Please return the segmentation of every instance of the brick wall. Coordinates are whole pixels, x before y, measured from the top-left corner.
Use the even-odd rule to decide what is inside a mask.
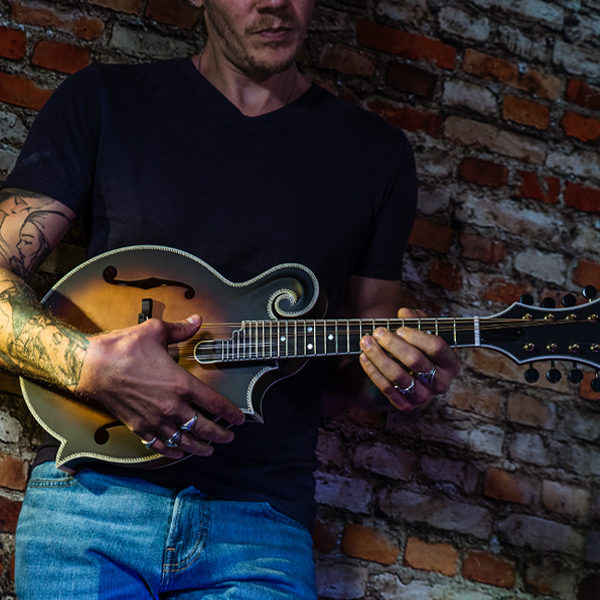
[[[528,291],[537,299],[600,284],[599,218],[600,208],[600,3],[596,0],[345,0],[322,0],[301,61],[304,71],[322,86],[405,129],[415,148],[420,176],[420,211],[406,259],[407,302],[425,307],[432,315],[490,315]],[[590,391],[591,369],[579,386],[562,379],[552,386],[543,376],[548,366],[539,364],[541,379],[533,386],[523,381],[524,368],[489,350],[462,350],[463,370],[452,389],[419,417],[371,414],[355,410],[342,416],[327,406],[319,444],[318,500],[321,507],[315,537],[319,592],[325,598],[484,600],[506,598],[596,599],[600,592],[600,395]],[[92,61],[139,61],[193,53],[201,44],[197,11],[182,0],[0,0],[0,176],[10,169],[34,115],[63,77]],[[13,533],[38,431],[20,402],[15,380],[1,375],[0,426],[0,586],[5,598],[11,598]],[[81,235],[76,231],[45,266],[35,285],[41,290],[81,259]],[[559,363],[563,374],[571,366]]]

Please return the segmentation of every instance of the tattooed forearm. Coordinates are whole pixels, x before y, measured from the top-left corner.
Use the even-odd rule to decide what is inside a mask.
[[[8,370],[46,381],[74,391],[78,384],[83,362],[89,341],[87,336],[62,323],[51,315],[44,313],[33,292],[25,283],[17,279],[0,279],[0,338],[0,364]]]

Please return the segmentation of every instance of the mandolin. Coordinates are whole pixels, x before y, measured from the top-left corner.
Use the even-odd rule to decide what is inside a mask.
[[[492,317],[389,319],[324,319],[326,304],[315,275],[306,267],[297,263],[280,264],[245,282],[231,282],[196,256],[163,246],[135,246],[110,251],[88,260],[63,277],[41,301],[53,314],[89,334],[130,326],[153,317],[174,322],[196,312],[203,316],[202,326],[193,339],[168,349],[181,366],[235,403],[249,418],[262,423],[262,399],[270,385],[299,371],[310,358],[360,354],[359,338],[380,326],[392,329],[411,326],[442,337],[452,347],[484,347],[499,351],[519,363],[547,360],[568,360],[600,368],[600,299],[576,307],[546,308],[517,303]],[[70,471],[89,461],[100,460],[124,467],[153,468],[174,462],[140,444],[141,439],[94,402],[21,377],[21,388],[29,409],[40,424],[60,442],[56,461],[57,467]],[[530,368],[528,380],[535,379]]]

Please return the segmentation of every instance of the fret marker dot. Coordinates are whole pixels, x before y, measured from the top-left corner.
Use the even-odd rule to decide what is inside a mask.
[[[334,338],[333,334],[329,334],[327,339],[331,341],[331,340],[335,339]]]
[[[307,329],[308,334],[309,333],[312,333],[313,329],[313,328],[309,326]]]
[[[281,336],[280,340],[281,342],[285,342],[286,339],[285,336]]]
[[[310,350],[314,349],[313,348],[313,344],[308,344],[307,347]]]

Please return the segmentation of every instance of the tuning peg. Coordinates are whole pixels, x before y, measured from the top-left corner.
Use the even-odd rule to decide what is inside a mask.
[[[542,307],[547,308],[553,308],[557,305],[554,299],[550,297],[547,297],[542,300],[541,305]]]
[[[573,383],[579,383],[582,381],[583,377],[583,372],[574,364],[573,368],[569,371],[568,376],[569,381]]]
[[[561,302],[564,307],[570,307],[574,306],[577,302],[576,298],[573,294],[569,293],[562,298]]]
[[[548,371],[546,375],[549,382],[554,383],[555,383],[559,382],[562,377],[562,375],[560,371],[554,367],[552,362],[552,366]]]
[[[524,293],[520,298],[520,302],[523,304],[528,305],[533,305],[534,300],[532,295],[528,293]]]
[[[583,292],[583,296],[587,299],[591,301],[592,300],[596,297],[597,293],[596,289],[593,285],[589,285],[584,287]]]
[[[537,382],[539,378],[539,374],[538,370],[533,367],[530,367],[524,374],[525,380],[529,383],[533,383]]]

